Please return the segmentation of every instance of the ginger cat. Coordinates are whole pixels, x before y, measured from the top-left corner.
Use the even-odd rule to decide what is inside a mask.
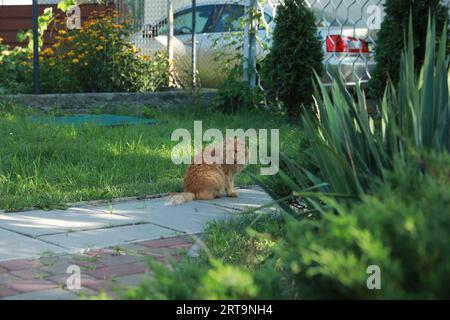
[[[196,157],[204,160],[206,156],[216,157],[216,161],[211,164],[202,163],[189,165],[184,180],[184,192],[172,194],[167,203],[169,205],[177,205],[189,202],[193,200],[210,200],[224,196],[233,197],[237,197],[234,187],[234,177],[244,169],[248,162],[248,148],[244,141],[234,138],[234,140],[230,139],[226,140],[221,146],[223,151],[222,155],[215,155],[215,146],[209,146],[203,149]],[[230,144],[234,144],[234,148],[229,150],[230,154],[229,159],[232,163],[226,164],[227,147],[226,146]],[[243,155],[246,158],[242,159]]]

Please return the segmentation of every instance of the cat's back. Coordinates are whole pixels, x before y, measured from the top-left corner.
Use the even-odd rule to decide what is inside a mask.
[[[224,183],[225,175],[220,165],[198,164],[191,164],[188,168],[184,180],[184,188],[186,192],[195,192],[202,189],[207,189],[213,185],[222,184]]]

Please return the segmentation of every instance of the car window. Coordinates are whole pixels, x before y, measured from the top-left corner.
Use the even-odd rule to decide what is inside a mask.
[[[218,13],[218,6],[214,5],[198,6],[196,12],[196,33],[205,33],[212,32],[212,25],[214,25],[214,20]],[[192,7],[174,14],[174,36],[180,35],[191,34],[192,32]],[[168,30],[167,19],[165,19],[160,28],[158,34],[167,34]]]
[[[189,9],[174,15],[174,35],[191,34],[192,32],[192,9]],[[201,6],[196,9],[196,33],[203,33],[207,25],[208,21],[214,10],[214,6]]]
[[[216,32],[223,32],[238,31],[242,30],[241,22],[244,17],[244,7],[239,5],[224,5],[221,13],[216,23],[214,30]]]
[[[226,32],[243,31],[244,27],[242,23],[245,17],[244,18],[245,12],[245,8],[241,5],[229,4],[227,5],[223,5],[221,13],[218,18],[214,28],[214,32]],[[272,18],[269,14],[265,13],[265,20],[267,23],[271,23]],[[264,28],[260,25],[260,29]]]

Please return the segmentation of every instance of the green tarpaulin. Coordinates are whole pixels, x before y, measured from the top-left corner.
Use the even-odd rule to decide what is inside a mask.
[[[154,119],[149,119],[131,116],[127,116],[108,114],[90,115],[92,114],[85,114],[83,115],[57,116],[35,116],[31,117],[32,121],[38,122],[46,124],[70,125],[79,126],[85,124],[91,124],[99,126],[111,126],[126,125],[149,124],[155,124],[159,122]]]

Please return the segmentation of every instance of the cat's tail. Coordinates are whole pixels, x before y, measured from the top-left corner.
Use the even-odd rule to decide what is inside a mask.
[[[166,203],[166,205],[180,205],[194,200],[195,196],[194,193],[188,192],[183,192],[181,193],[174,193],[170,195],[168,200]]]

